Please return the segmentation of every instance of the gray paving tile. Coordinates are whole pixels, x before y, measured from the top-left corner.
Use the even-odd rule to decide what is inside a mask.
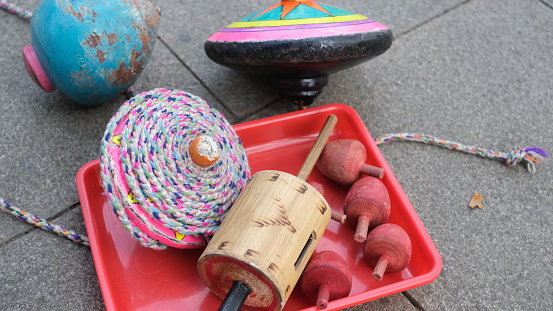
[[[41,230],[37,229],[23,237],[3,247],[0,253],[0,285],[3,295],[0,301],[1,310],[13,311],[45,309],[68,310],[103,310],[104,306],[89,248],[52,235]],[[83,217],[80,213],[74,211],[58,220],[69,225],[77,225]]]
[[[372,310],[386,311],[390,310],[414,311],[419,310],[414,306],[400,293],[392,295],[379,299],[375,300],[362,304],[351,307],[343,310],[353,311]]]
[[[45,100],[45,95],[37,92],[29,79],[21,71],[11,70],[12,87],[1,91],[3,104],[0,122],[1,133],[0,144],[1,155],[0,160],[1,195],[11,203],[33,214],[49,217],[78,199],[74,180],[77,171],[82,165],[98,156],[98,143],[106,123],[113,110],[113,105],[107,105],[103,108],[90,108],[78,107],[58,94],[47,94],[49,99]],[[0,220],[2,227],[0,237],[1,241],[24,228],[2,213]],[[1,81],[10,80],[2,76]]]
[[[508,27],[509,20],[516,20],[517,15],[507,13],[515,8],[503,5],[503,12],[498,12],[499,8],[485,8],[468,17],[460,8],[420,29],[415,34],[395,43],[389,51],[380,57],[347,73],[339,73],[321,101],[328,102],[339,100],[358,106],[368,116],[379,116],[370,119],[369,125],[387,131],[425,131],[432,127],[439,129],[446,119],[450,126],[443,127],[449,136],[474,138],[473,143],[489,136],[501,135],[499,140],[491,139],[489,141],[504,141],[507,136],[517,135],[519,127],[529,126],[534,127],[539,123],[525,124],[524,113],[539,112],[531,117],[538,117],[541,122],[550,110],[544,103],[550,96],[550,90],[544,83],[550,77],[549,64],[550,33],[542,31],[548,27],[547,19],[539,17],[539,13],[548,14],[539,2],[533,2],[530,8],[517,13],[528,16],[532,23],[527,24],[526,29]],[[528,139],[535,135],[522,135],[505,143],[519,143],[521,138]],[[474,130],[477,122],[487,127],[488,131]],[[527,107],[523,113],[517,113],[516,109],[523,106]],[[510,132],[505,129],[505,125],[512,125]],[[489,115],[505,118],[499,121]],[[429,122],[428,115],[434,116]]]
[[[550,85],[553,69],[550,61],[552,41],[550,12],[540,2],[494,1],[472,1],[453,10],[395,41],[391,49],[379,58],[348,72],[340,73],[321,97],[320,102],[339,101],[353,106],[360,114],[373,135],[402,131],[423,133],[500,151],[508,151],[518,145],[525,147],[537,146],[553,151],[550,122],[553,115],[549,103],[553,97]],[[551,306],[551,271],[548,267],[551,260],[551,214],[553,170],[546,160],[535,175],[528,174],[523,167],[505,168],[502,164],[434,147],[408,143],[394,143],[381,149],[441,253],[444,261],[444,272],[434,283],[411,291],[427,310],[463,310],[546,309]],[[482,193],[486,201],[484,210],[471,210],[466,206],[474,192]],[[512,27],[523,22],[524,27]]]
[[[453,0],[439,1],[435,0],[413,1],[388,1],[384,0],[366,1],[352,0],[338,1],[324,1],[323,2],[340,7],[353,12],[361,14],[378,21],[389,27],[395,35],[399,35],[420,25],[467,1],[465,0]]]
[[[157,88],[167,88],[176,89],[188,92],[198,96],[202,98],[219,110],[228,118],[231,123],[235,120],[233,113],[222,106],[216,97],[208,91],[178,59],[171,52],[164,43],[158,40],[149,63],[143,72],[133,86],[140,92],[148,91]]]
[[[225,105],[240,117],[246,116],[262,108],[278,97],[273,89],[261,78],[248,75],[222,67],[209,60],[203,51],[204,41],[213,33],[225,26],[250,13],[247,8],[258,7],[259,3],[255,1],[228,2],[224,1],[196,2],[166,1],[160,1],[156,4],[162,9],[162,19],[159,30],[160,36],[172,49],[200,78],[219,98],[224,98]]]
[[[440,252],[443,260],[443,270],[440,276],[434,283],[409,291],[427,310],[458,310],[471,309],[494,310],[520,310],[550,306],[551,274],[548,267],[551,260],[550,218],[552,212],[543,207],[551,204],[550,186],[538,185],[545,180],[551,180],[551,169],[539,171],[540,176],[530,176],[526,173],[500,167],[486,160],[463,158],[446,150],[435,150],[427,146],[411,146],[383,146],[383,152]],[[484,209],[472,210],[466,206],[476,191],[484,197]],[[523,182],[529,187],[520,187]]]
[[[0,22],[4,30],[0,35],[4,43],[5,42],[9,42],[8,38],[18,38],[28,30],[28,23],[11,16],[3,11],[0,11]],[[10,90],[15,82],[10,79],[6,79],[5,77],[21,70],[21,69],[12,62],[8,52],[5,52],[3,48],[0,54],[1,73],[0,78],[2,82],[0,86],[2,101],[6,100],[7,90]],[[4,240],[9,234],[6,232],[15,232],[24,230],[25,225],[15,222],[7,215],[0,215],[0,225],[5,229],[0,232],[0,241]],[[0,117],[2,118],[10,118],[9,113],[2,107],[0,111],[2,111],[1,115],[6,117]],[[0,160],[3,161],[7,156],[3,151],[0,155]],[[1,135],[2,139],[1,147],[5,144],[3,130]],[[0,196],[6,196],[6,193],[2,193]],[[5,170],[3,165],[1,171]],[[0,176],[4,181],[4,176]]]
[[[25,211],[47,219],[78,199],[75,184],[75,177],[79,168],[87,162],[98,158],[100,142],[106,125],[113,113],[124,100],[123,96],[108,103],[93,107],[80,106],[68,100],[57,91],[47,94],[34,85],[24,69],[20,54],[21,48],[29,43],[29,24],[7,14],[8,31],[0,35],[7,44],[0,60],[0,65],[8,74],[3,74],[0,78],[0,94],[2,101],[0,120],[0,177],[3,181],[0,186],[0,196],[4,197],[7,201]],[[147,67],[134,85],[140,91],[146,91],[159,87],[182,89],[203,98],[229,117],[229,121],[233,122],[232,114],[222,106],[218,102],[170,52],[162,43],[158,42],[151,58],[151,65]],[[7,214],[0,213],[0,243],[28,229],[27,225],[20,223]],[[17,35],[21,35],[21,40],[9,40]]]
[[[67,138],[71,135],[78,137],[88,137],[87,125],[81,126],[76,124],[87,120],[85,109],[75,108],[56,93],[47,96],[34,85],[25,70],[21,58],[21,50],[29,41],[29,24],[2,11],[0,22],[6,30],[1,32],[0,36],[3,43],[0,64],[2,71],[0,78],[0,95],[2,102],[0,117],[0,180],[0,195],[20,208],[28,207],[30,212],[46,216],[51,215],[58,209],[76,200],[77,196],[74,190],[74,172],[82,161],[86,159],[86,146],[81,146]],[[15,221],[3,212],[0,216],[0,241],[27,229],[27,225]],[[33,9],[35,1],[21,1],[20,5]],[[46,97],[50,98],[48,102],[43,101]]]

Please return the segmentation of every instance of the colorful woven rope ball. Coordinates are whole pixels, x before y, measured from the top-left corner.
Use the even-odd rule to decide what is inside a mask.
[[[101,176],[103,188],[116,214],[126,229],[144,246],[159,250],[170,246],[180,248],[196,248],[206,245],[205,237],[213,235],[218,228],[228,210],[251,176],[245,151],[238,136],[223,115],[199,97],[181,91],[166,89],[157,89],[137,95],[124,103],[111,119],[107,126],[101,147]]]

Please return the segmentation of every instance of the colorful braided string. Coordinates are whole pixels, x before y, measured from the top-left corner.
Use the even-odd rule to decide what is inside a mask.
[[[0,207],[5,211],[11,214],[19,219],[36,226],[44,230],[58,235],[66,238],[74,242],[88,246],[89,246],[89,241],[87,237],[82,235],[78,234],[72,230],[67,229],[59,225],[54,224],[46,220],[31,214],[25,212],[9,203],[4,199],[0,196]]]
[[[213,235],[222,221],[226,212],[250,178],[250,171],[245,151],[238,137],[223,115],[199,97],[181,91],[166,89],[157,89],[137,95],[125,102],[109,122],[101,145],[101,171],[102,183],[107,196],[121,222],[128,231],[145,246],[155,249],[163,249],[170,245],[189,245],[183,238],[187,236],[200,237]],[[194,164],[188,153],[188,146],[196,137],[210,135],[217,143],[221,151],[220,158],[208,168]]]
[[[31,21],[30,20],[32,16],[32,12],[25,9],[16,5],[12,4],[2,1],[0,1],[0,9],[2,9],[24,20],[29,21]]]
[[[432,136],[412,133],[393,133],[375,137],[374,140],[377,145],[394,141],[407,141],[416,142],[439,146],[445,148],[472,154],[491,159],[502,161],[507,165],[515,165],[520,162],[525,162],[527,166],[527,170],[532,174],[536,171],[535,163],[539,163],[540,160],[547,157],[547,153],[543,150],[539,148],[527,148],[515,147],[511,152],[497,152],[473,146],[464,145],[456,142],[437,138]]]
[[[539,148],[524,148],[516,147],[510,152],[497,152],[472,146],[468,146],[448,140],[440,139],[427,135],[411,133],[392,133],[375,137],[374,140],[377,145],[395,141],[408,141],[428,144],[472,154],[491,159],[503,161],[508,165],[515,165],[520,162],[526,162],[528,171],[532,173],[536,171],[535,163],[539,163],[541,159],[548,157],[546,152]],[[0,197],[0,207],[5,211],[20,219],[36,226],[42,229],[59,235],[80,244],[89,245],[88,238],[78,234],[73,231],[52,223],[46,220],[31,214],[27,213],[12,205]],[[132,232],[132,225],[123,217],[122,222],[128,230]],[[140,232],[135,233],[139,236],[144,234]],[[148,239],[147,235],[144,239]]]

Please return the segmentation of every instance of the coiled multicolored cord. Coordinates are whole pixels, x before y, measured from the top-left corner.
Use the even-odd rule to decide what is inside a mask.
[[[156,249],[162,249],[169,246],[185,248],[205,245],[204,237],[213,235],[236,198],[250,178],[250,171],[245,151],[237,134],[221,113],[197,96],[181,91],[166,89],[156,89],[135,96],[123,104],[108,123],[101,148],[100,167],[104,190],[118,217],[127,230],[145,246]],[[203,166],[194,161],[191,146],[198,137],[207,137],[216,144],[220,154],[214,163]]]

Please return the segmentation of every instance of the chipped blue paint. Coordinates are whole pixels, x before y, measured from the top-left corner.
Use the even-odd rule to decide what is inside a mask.
[[[154,47],[160,15],[156,7],[149,1],[136,1],[124,0],[112,1],[90,0],[43,0],[34,11],[31,21],[31,44],[42,68],[53,86],[75,102],[85,105],[97,105],[112,99],[132,85],[147,64]]]

